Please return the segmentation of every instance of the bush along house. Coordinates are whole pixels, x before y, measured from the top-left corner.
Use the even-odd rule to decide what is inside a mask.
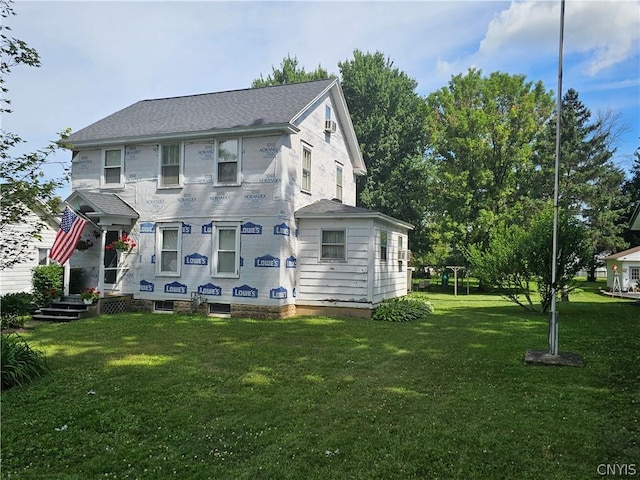
[[[407,294],[408,231],[412,225],[376,212],[356,207],[356,177],[367,174],[339,81],[331,79],[294,84],[140,101],[72,134],[72,192],[66,203],[94,223],[85,230],[96,242],[93,248],[75,252],[69,263],[84,270],[85,287],[96,287],[105,295],[132,295],[135,308],[150,311],[185,311],[196,308],[201,312],[227,316],[284,317],[299,313],[327,313],[367,317],[381,300]]]

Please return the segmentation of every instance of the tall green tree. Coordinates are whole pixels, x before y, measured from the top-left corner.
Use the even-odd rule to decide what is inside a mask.
[[[540,82],[527,82],[525,76],[496,72],[484,77],[481,70],[471,68],[467,73],[453,76],[448,85],[429,95],[426,100],[428,111],[425,126],[428,137],[428,148],[436,169],[436,179],[429,192],[433,205],[428,220],[431,226],[432,242],[443,252],[449,251],[449,262],[463,262],[463,250],[471,244],[487,245],[492,227],[501,221],[520,223],[537,212],[536,202],[530,199],[527,180],[535,171],[533,144],[553,112],[553,97]]]
[[[424,161],[425,143],[424,121],[426,112],[424,102],[416,92],[417,82],[399,69],[382,52],[368,53],[355,50],[352,59],[339,63],[342,87],[368,172],[366,176],[358,179],[357,190],[358,204],[407,221],[415,225],[415,229],[410,236],[411,247],[414,252],[424,249],[424,220],[427,209],[426,189],[431,177],[430,166]]]
[[[28,154],[13,155],[12,150],[22,143],[23,139],[16,134],[2,129],[2,138],[0,142],[0,206],[2,213],[0,220],[0,271],[27,260],[35,254],[30,242],[34,239],[38,239],[45,225],[45,221],[39,221],[28,230],[16,229],[16,226],[26,223],[29,213],[25,208],[48,215],[52,213],[51,206],[57,204],[56,189],[64,184],[66,179],[48,179],[42,171],[52,154],[65,146],[69,131],[62,132],[59,139],[50,143],[47,147]],[[11,36],[11,29],[4,23],[15,14],[10,1],[2,0],[0,4],[0,11],[3,21],[0,25],[0,86],[3,96],[0,102],[0,115],[4,116],[11,113],[11,103],[7,96],[6,78],[14,67],[21,65],[33,67],[40,67],[40,59],[36,50],[28,46],[26,42]]]
[[[586,226],[590,249],[588,266],[590,280],[595,280],[595,270],[601,263],[600,254],[625,248],[627,244],[624,239],[623,234],[626,227],[624,217],[627,202],[622,189],[625,178],[624,172],[614,164],[613,157],[615,150],[611,145],[610,137],[612,133],[611,128],[607,128],[602,119],[592,120],[590,111],[579,98],[578,92],[570,88],[562,98],[559,175],[559,204],[564,210],[582,220]],[[553,184],[555,167],[556,123],[554,118],[547,126],[537,144],[537,159],[539,167],[531,178],[535,181],[532,190],[538,197],[546,199],[553,198],[554,188]]]
[[[272,67],[272,73],[264,79],[261,73],[260,78],[253,80],[252,84],[252,88],[262,87],[272,85],[278,85],[325,79],[333,77],[320,64],[313,72],[306,72],[304,67],[299,67],[299,63],[296,56],[292,57],[288,55],[282,61],[279,69]]]
[[[627,199],[625,222],[628,225],[636,208],[640,208],[640,147],[634,151],[634,163],[631,170],[631,176],[625,183],[623,187],[623,193]],[[627,228],[624,233],[624,239],[632,246],[636,246],[640,245],[640,232],[633,232]],[[625,208],[624,204],[621,208]]]
[[[430,165],[424,161],[425,142],[424,119],[426,110],[423,101],[416,92],[417,82],[395,67],[392,61],[379,52],[366,54],[355,49],[353,59],[338,63],[342,77],[341,84],[368,172],[366,176],[358,178],[357,189],[357,204],[364,207],[374,209],[414,224],[416,228],[410,234],[410,246],[415,253],[426,247],[423,242],[427,199],[425,193],[430,177]],[[278,69],[274,68],[271,75],[254,80],[251,86],[256,87],[312,80],[331,77],[320,65],[314,72],[306,72],[298,66],[298,59],[287,56]]]

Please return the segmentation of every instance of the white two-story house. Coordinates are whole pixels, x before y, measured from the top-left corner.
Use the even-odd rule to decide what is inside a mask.
[[[73,253],[70,264],[84,269],[85,286],[98,288],[105,295],[132,294],[137,308],[156,311],[184,310],[194,306],[207,313],[235,316],[283,317],[298,313],[333,312],[337,314],[368,316],[380,300],[407,294],[408,223],[356,206],[356,177],[367,173],[338,79],[329,79],[295,84],[139,101],[73,134],[72,191],[66,203],[92,221],[86,228],[82,239],[95,240],[95,246]],[[124,255],[104,248],[125,232],[137,245]]]

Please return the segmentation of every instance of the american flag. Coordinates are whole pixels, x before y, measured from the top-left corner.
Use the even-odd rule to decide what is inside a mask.
[[[69,207],[66,207],[63,214],[61,223],[49,255],[51,259],[56,261],[62,265],[71,257],[78,241],[87,222],[74,213]]]

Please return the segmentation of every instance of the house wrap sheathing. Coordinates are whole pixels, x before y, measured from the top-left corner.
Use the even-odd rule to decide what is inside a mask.
[[[364,209],[350,210],[339,227],[323,218],[305,218],[304,208],[321,201],[355,209],[356,177],[366,172],[339,83],[332,79],[305,83],[138,102],[73,134],[72,193],[67,203],[93,221],[83,235],[98,238],[97,247],[75,253],[70,263],[85,270],[85,286],[96,286],[105,294],[132,294],[141,308],[174,311],[196,302],[202,310],[233,315],[286,316],[296,312],[296,303],[368,312],[384,298],[406,294],[406,261],[407,233],[411,225]],[[362,284],[361,269],[373,272],[375,264],[371,259],[383,253],[388,267],[378,285],[401,285],[405,288],[373,288],[373,283]],[[125,254],[104,249],[123,232],[133,238],[137,246]],[[326,275],[322,282],[300,273],[300,255],[305,254],[305,270],[310,261],[318,265],[317,271],[346,273],[342,275]],[[339,239],[345,254],[340,258],[323,258],[322,238]],[[312,248],[307,239],[314,236],[320,242]],[[318,296],[318,289],[336,293]],[[385,240],[385,251],[375,244]],[[333,257],[340,246],[332,246]]]

